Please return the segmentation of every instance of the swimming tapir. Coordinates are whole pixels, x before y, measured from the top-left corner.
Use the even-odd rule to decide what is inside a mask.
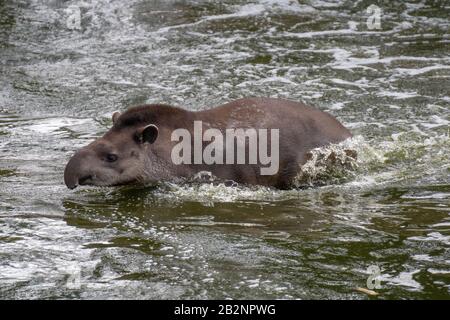
[[[65,183],[70,190],[80,185],[108,186],[135,183],[156,183],[162,181],[177,181],[190,178],[201,172],[207,171],[220,180],[230,180],[238,183],[286,188],[290,187],[301,167],[307,160],[309,151],[315,148],[342,141],[352,136],[350,131],[329,114],[301,103],[282,99],[264,98],[243,98],[211,109],[195,112],[167,105],[157,104],[144,105],[130,108],[123,113],[115,112],[112,117],[113,127],[101,137],[76,152],[67,164],[64,174]]]

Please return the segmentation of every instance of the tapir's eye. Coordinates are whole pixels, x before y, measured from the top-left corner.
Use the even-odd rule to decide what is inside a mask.
[[[107,154],[105,159],[107,159],[105,160],[109,162],[113,162],[117,161],[118,157],[116,154]]]

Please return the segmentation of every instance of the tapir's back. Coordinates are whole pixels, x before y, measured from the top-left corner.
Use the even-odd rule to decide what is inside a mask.
[[[242,98],[212,109],[207,110],[197,113],[199,118],[208,121],[212,126],[216,125],[219,128],[249,128],[280,129],[280,139],[298,146],[313,148],[331,143],[336,143],[344,140],[352,136],[349,130],[346,128],[330,114],[298,102],[283,99],[267,98]]]

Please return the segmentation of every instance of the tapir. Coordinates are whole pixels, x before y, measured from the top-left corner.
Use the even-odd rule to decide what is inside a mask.
[[[308,154],[312,149],[341,142],[353,135],[334,117],[328,113],[302,103],[283,99],[267,98],[243,98],[213,108],[191,111],[182,108],[161,104],[149,104],[132,107],[122,113],[114,112],[112,116],[112,127],[102,136],[76,152],[67,163],[64,174],[64,182],[70,190],[80,185],[110,186],[128,184],[155,184],[166,181],[176,182],[187,180],[202,172],[207,172],[219,180],[230,181],[246,185],[260,185],[283,189],[292,187],[294,179],[304,163],[308,160]]]

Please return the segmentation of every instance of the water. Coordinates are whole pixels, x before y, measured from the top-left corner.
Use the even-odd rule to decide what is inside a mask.
[[[166,1],[0,1],[0,298],[188,298],[300,298],[399,299],[450,298],[450,141],[449,137],[450,107],[449,5],[444,1],[378,2],[383,11],[380,30],[368,30],[366,9],[373,1],[292,1],[288,0]],[[172,103],[195,111],[245,96],[271,96],[303,101],[330,112],[352,130],[356,137],[349,143],[360,153],[354,169],[309,176],[307,181],[312,187],[283,191],[256,187],[226,186],[219,183],[106,188],[84,187],[71,191],[62,184],[63,167],[74,151],[109,129],[111,112],[139,103]],[[381,268],[379,295],[374,298],[354,289],[366,286],[370,265]]]

